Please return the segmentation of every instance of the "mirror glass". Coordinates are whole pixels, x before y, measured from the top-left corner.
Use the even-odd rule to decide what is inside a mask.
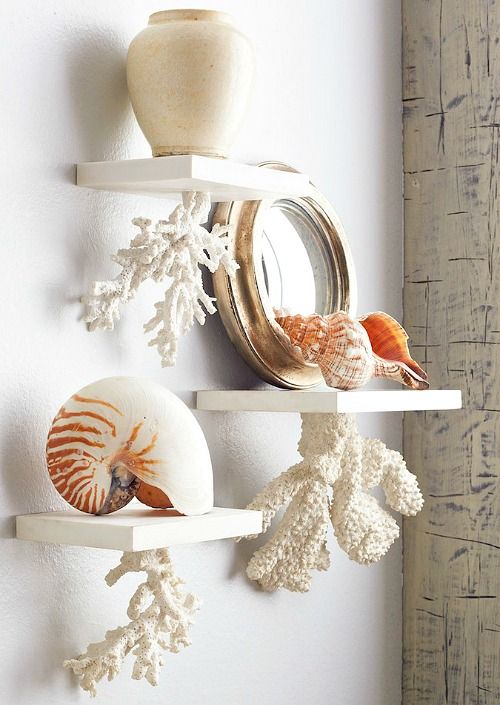
[[[323,234],[309,213],[302,208],[299,203],[282,199],[274,202],[264,215],[262,226],[262,271],[264,284],[272,308],[276,310],[284,309],[293,314],[299,313],[305,315],[313,313],[326,314],[336,309],[336,302],[332,300],[332,293],[335,289],[336,272],[332,270],[332,258],[325,245]]]
[[[243,358],[264,381],[289,389],[307,389],[324,382],[319,367],[306,362],[301,352],[295,348],[276,321],[276,315],[279,310],[285,315],[327,315],[341,309],[354,315],[356,308],[356,277],[348,243],[340,220],[328,200],[310,183],[303,195],[271,199],[218,203],[212,222],[232,229],[233,235],[228,244],[228,251],[240,266],[234,277],[230,277],[222,266],[213,274],[214,290],[220,315],[230,338]],[[261,168],[295,172],[292,168],[276,162],[266,162]]]

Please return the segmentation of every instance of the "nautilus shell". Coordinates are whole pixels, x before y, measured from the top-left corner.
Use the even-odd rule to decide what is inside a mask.
[[[81,511],[94,514],[109,514],[126,505],[134,496],[151,506],[162,507],[172,506],[184,515],[206,514],[213,506],[213,476],[209,451],[202,430],[191,412],[176,396],[159,385],[143,379],[128,377],[113,377],[94,382],[73,395],[60,409],[53,421],[47,439],[47,466],[54,486],[67,502]]]
[[[308,316],[283,316],[277,315],[276,320],[294,345],[300,349],[305,361],[318,364],[327,385],[344,390],[357,388],[365,384],[373,377],[383,377],[393,379],[415,389],[428,389],[427,375],[410,356],[407,343],[408,337],[405,331],[395,319],[383,312],[375,312],[358,319],[353,318],[343,311],[324,316],[315,314]]]

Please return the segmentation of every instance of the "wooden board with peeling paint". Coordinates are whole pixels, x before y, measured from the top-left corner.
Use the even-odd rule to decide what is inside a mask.
[[[427,502],[421,515],[404,522],[404,640],[403,705],[490,705],[500,703],[500,426],[500,254],[499,223],[500,37],[500,5],[493,0],[403,0],[404,195],[405,199],[405,274],[404,297],[405,325],[411,337],[414,356],[429,371],[431,386],[463,389],[465,410],[450,412],[414,412],[404,415],[404,444],[407,463],[417,474]]]

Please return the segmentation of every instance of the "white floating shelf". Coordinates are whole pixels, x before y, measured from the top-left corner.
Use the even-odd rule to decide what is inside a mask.
[[[73,510],[18,516],[16,520],[17,539],[129,551],[146,550],[174,545],[200,542],[262,533],[262,512],[258,511],[226,508],[215,508],[209,513],[199,516],[174,516],[171,510],[153,510],[137,508],[126,508],[109,515],[97,516],[86,514]]]
[[[176,155],[172,156],[118,161],[81,163],[77,165],[77,185],[102,190],[123,192],[164,198],[170,195],[178,195],[184,191],[201,191],[210,192],[212,202],[240,200],[253,200],[274,199],[287,196],[307,196],[311,190],[308,176],[303,174],[230,162],[226,160],[194,155]]]
[[[274,412],[329,413],[393,412],[398,411],[437,410],[458,409],[462,407],[461,390],[371,390],[349,391],[324,390],[318,391],[280,390],[210,390],[197,392],[197,409],[216,411],[251,411]]]

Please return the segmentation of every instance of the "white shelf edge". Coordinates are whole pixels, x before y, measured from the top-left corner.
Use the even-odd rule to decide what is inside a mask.
[[[427,390],[419,391],[399,390],[365,390],[343,391],[330,390],[314,391],[284,390],[210,390],[198,391],[196,395],[196,408],[200,410],[215,411],[251,411],[274,412],[327,413],[355,413],[378,412],[448,410],[462,408],[462,395],[460,390]]]
[[[101,516],[90,515],[73,510],[16,516],[16,535],[18,539],[126,551],[139,551],[175,545],[201,542],[262,533],[262,511],[223,508],[215,507],[211,512],[200,516],[173,516],[170,510],[156,510],[144,508],[125,508],[112,514]]]
[[[310,194],[311,188],[308,176],[304,174],[261,167],[196,155],[174,155],[174,156],[102,162],[90,162],[77,164],[76,182],[78,186],[101,190],[123,192],[164,198],[169,195],[178,195],[185,191],[209,191],[213,202],[223,201],[276,199],[281,197],[306,196]]]

